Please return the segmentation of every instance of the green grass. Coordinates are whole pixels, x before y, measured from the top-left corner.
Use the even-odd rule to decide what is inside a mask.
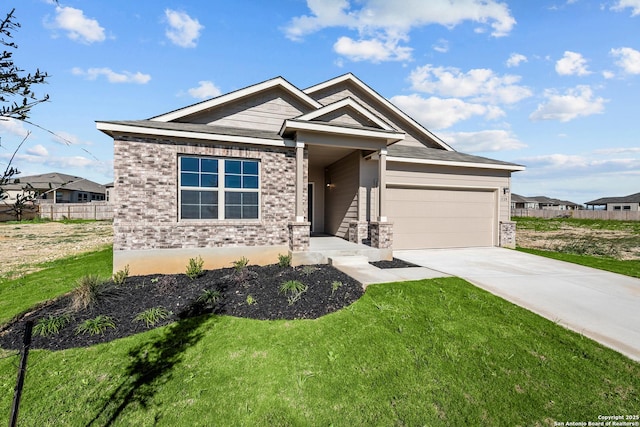
[[[629,276],[640,278],[640,260],[618,260],[613,258],[584,255],[542,250],[523,248],[518,248],[519,251],[554,259],[569,262],[599,269]]]
[[[479,289],[456,277],[370,286],[363,297],[352,306],[316,320],[284,321],[262,321],[228,317],[198,317],[99,346],[55,352],[37,350],[31,352],[19,420],[21,426],[130,425],[192,426],[197,425],[419,425],[440,426],[463,425],[553,425],[554,421],[597,421],[598,415],[636,414],[640,405],[640,365],[605,347]],[[15,380],[17,356],[0,359],[0,414],[8,414]]]
[[[74,256],[42,264],[43,270],[16,279],[0,281],[0,325],[4,323],[38,303],[43,302],[70,291],[77,285],[77,280],[88,274],[98,275],[108,279],[112,272],[112,247],[109,246],[102,250]]]
[[[513,217],[512,220],[517,222],[517,228],[539,231],[552,231],[562,229],[563,226],[567,226],[597,230],[614,230],[630,231],[636,234],[640,234],[640,221],[627,221],[605,220],[580,219],[570,218],[549,218],[549,219],[530,217]]]

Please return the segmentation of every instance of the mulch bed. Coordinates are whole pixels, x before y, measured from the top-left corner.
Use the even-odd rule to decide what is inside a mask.
[[[387,260],[372,262],[369,263],[381,269],[402,268],[419,267],[419,266],[402,260],[400,259],[394,258],[390,261],[385,261]]]
[[[70,311],[71,299],[70,294],[40,306],[0,329],[0,347],[6,349],[19,349],[22,345],[24,328],[27,320],[33,320],[37,324],[39,319],[71,313],[73,320],[56,334],[45,337],[33,334],[32,348],[56,350],[94,345],[131,335],[179,320],[204,314],[219,314],[263,320],[290,319],[313,319],[338,310],[349,305],[361,297],[363,289],[361,284],[345,274],[328,265],[289,267],[270,266],[248,266],[239,272],[231,268],[205,271],[203,275],[193,280],[184,274],[170,275],[153,275],[128,277],[124,285],[117,286],[111,282],[106,285],[95,304],[88,308],[77,312]],[[103,334],[90,335],[76,332],[76,328],[87,319],[93,319],[101,315],[110,317],[115,324],[116,328],[107,328]],[[149,328],[144,322],[134,320],[138,314],[154,307],[162,307],[172,313],[168,316]],[[298,300],[290,304],[287,294],[280,291],[281,284],[290,280],[298,280],[308,287]],[[219,300],[213,304],[199,300],[205,290],[220,292]]]

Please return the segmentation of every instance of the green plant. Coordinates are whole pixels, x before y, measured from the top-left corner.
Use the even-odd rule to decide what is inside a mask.
[[[302,267],[302,273],[307,276],[311,275],[313,272],[317,270],[317,268],[310,265],[306,265]]]
[[[71,308],[76,311],[83,310],[95,304],[102,290],[104,290],[105,280],[97,275],[90,274],[84,276],[79,279],[77,287],[72,291],[71,298]]]
[[[150,327],[165,319],[173,313],[163,307],[154,307],[146,310],[138,314],[134,319],[134,321],[143,321],[147,327]]]
[[[341,286],[342,288],[343,284],[341,281],[334,281],[331,283],[332,291],[332,296]]]
[[[115,323],[111,317],[102,315],[100,315],[92,319],[88,319],[83,322],[76,328],[75,333],[78,334],[87,334],[92,335],[104,334],[107,328],[111,328],[115,329]]]
[[[237,274],[241,274],[248,264],[249,260],[245,257],[244,256],[238,260],[232,262],[233,267],[235,271]]]
[[[39,319],[33,329],[33,333],[40,336],[44,337],[56,334],[69,323],[74,319],[70,314],[61,314],[63,315],[56,316],[50,315],[44,318]]]
[[[283,255],[285,254],[279,254],[278,257],[278,266],[283,268],[291,266],[292,256],[291,254]]]
[[[128,264],[123,268],[125,269],[120,270],[113,274],[112,281],[117,285],[123,285],[128,277],[129,275],[129,266]]]
[[[202,302],[208,304],[214,304],[218,302],[221,296],[221,292],[218,290],[214,290],[204,289],[201,294],[198,298],[197,301]]]
[[[248,295],[246,299],[246,301],[248,305],[252,305],[257,304],[257,300],[251,295]]]
[[[196,258],[190,258],[186,270],[186,275],[192,280],[202,275],[203,273],[204,260],[199,256]]]
[[[280,288],[280,292],[286,295],[289,294],[288,299],[289,305],[291,305],[298,301],[301,297],[303,293],[307,291],[308,286],[299,281],[295,280],[290,280],[281,284]]]

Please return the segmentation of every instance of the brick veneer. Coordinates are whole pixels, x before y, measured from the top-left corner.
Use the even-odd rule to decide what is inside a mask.
[[[392,248],[393,240],[393,230],[392,223],[388,222],[373,222],[373,220],[370,224],[370,230],[371,246],[375,248],[385,249]]]
[[[369,225],[367,221],[351,221],[349,224],[349,232],[348,237],[350,242],[359,244],[363,244],[368,238],[369,230]]]
[[[499,238],[500,242],[499,243],[501,247],[514,248],[516,247],[516,223],[511,221],[500,221],[500,227]]]
[[[306,251],[309,249],[310,239],[310,222],[293,222],[288,224],[289,236],[289,250],[292,252],[297,252]]]
[[[228,246],[264,246],[289,244],[288,225],[294,218],[295,200],[295,153],[292,149],[273,147],[226,146],[222,144],[202,144],[185,141],[178,142],[166,139],[144,138],[119,138],[114,141],[115,206],[114,219],[114,250],[160,249],[165,248],[208,248]],[[260,159],[261,172],[260,194],[261,216],[259,220],[241,221],[179,221],[178,216],[178,158],[180,154],[238,158]],[[307,160],[305,155],[305,170]]]

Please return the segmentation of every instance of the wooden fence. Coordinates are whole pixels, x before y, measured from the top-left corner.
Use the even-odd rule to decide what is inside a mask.
[[[39,214],[40,218],[53,220],[74,219],[101,220],[113,220],[114,215],[113,204],[106,202],[92,202],[88,203],[48,203],[39,205]]]
[[[535,209],[511,209],[511,217],[527,217],[550,218],[560,218],[565,217],[569,218],[584,219],[615,220],[634,221],[640,221],[640,211],[616,211],[594,210],[557,210]]]

